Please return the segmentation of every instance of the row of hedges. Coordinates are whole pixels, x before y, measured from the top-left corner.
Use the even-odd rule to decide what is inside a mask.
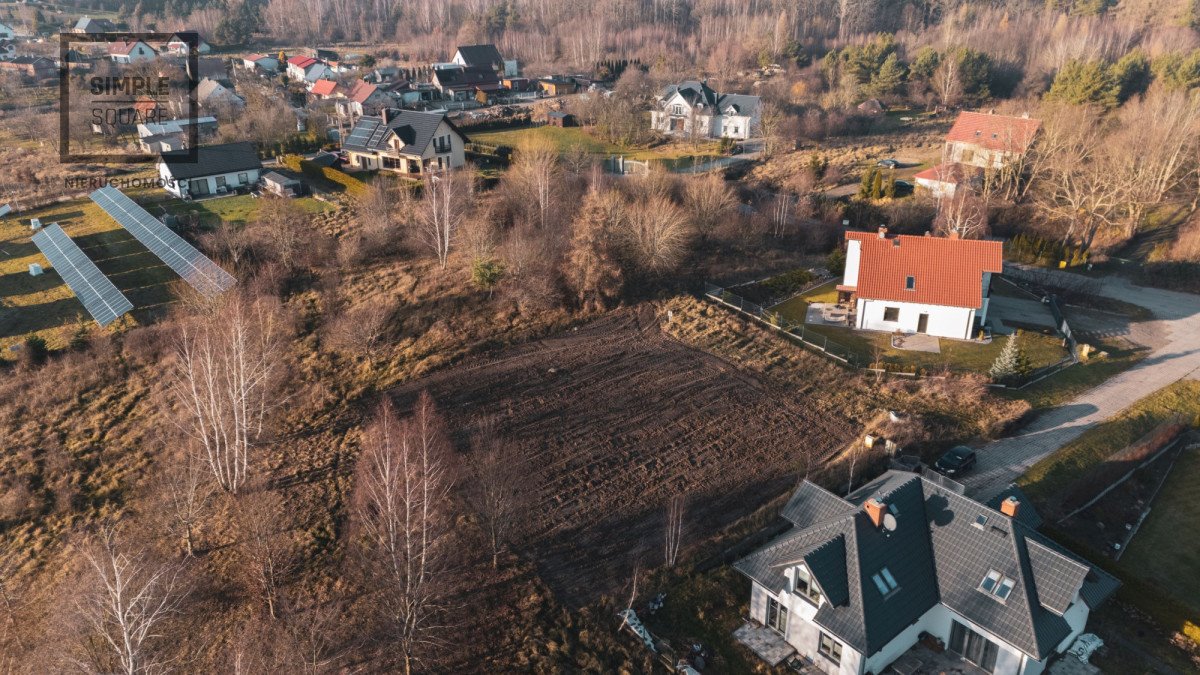
[[[257,148],[260,158],[266,159],[298,153],[310,152],[322,149],[324,145],[323,140],[313,132],[291,134],[285,141],[273,143],[256,143]]]
[[[368,188],[366,183],[346,173],[331,167],[322,167],[297,155],[286,155],[280,158],[280,162],[290,170],[302,173],[306,176],[314,178],[322,178],[342,187],[345,193],[353,197],[360,198],[366,195]]]
[[[1081,246],[1067,246],[1058,241],[1046,239],[1032,235],[1022,233],[1017,235],[1007,242],[1006,249],[1006,254],[1009,260],[1033,265],[1057,267],[1060,263],[1065,262],[1068,267],[1075,267],[1088,263],[1089,253]]]

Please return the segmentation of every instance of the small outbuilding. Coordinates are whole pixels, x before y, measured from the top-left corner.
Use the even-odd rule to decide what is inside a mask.
[[[304,194],[304,184],[299,180],[284,175],[274,171],[271,171],[264,174],[261,179],[262,185],[265,190],[281,197],[295,197]]]
[[[547,121],[549,125],[559,127],[573,127],[578,125],[574,116],[568,113],[556,111],[552,111],[547,114]]]

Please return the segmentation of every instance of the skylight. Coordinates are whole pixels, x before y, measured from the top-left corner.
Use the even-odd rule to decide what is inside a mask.
[[[1015,581],[994,570],[990,570],[980,584],[979,589],[1002,602],[1008,598],[1015,586]]]
[[[977,517],[975,521],[974,526],[980,529],[984,528],[987,522],[988,518],[986,514],[982,514]]]
[[[905,283],[906,290],[915,290],[915,277],[911,276],[907,276]]]
[[[877,573],[872,576],[872,580],[881,594],[887,596],[898,588],[898,583],[886,566]]]

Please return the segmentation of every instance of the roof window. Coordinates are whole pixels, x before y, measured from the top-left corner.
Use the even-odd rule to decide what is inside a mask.
[[[880,571],[871,577],[876,587],[882,595],[887,596],[898,588],[898,583],[887,567],[882,567]]]
[[[905,285],[906,290],[915,290],[915,276],[906,276]]]
[[[1005,576],[993,569],[989,571],[980,584],[979,590],[990,595],[1003,602],[1008,598],[1015,586],[1015,581]]]

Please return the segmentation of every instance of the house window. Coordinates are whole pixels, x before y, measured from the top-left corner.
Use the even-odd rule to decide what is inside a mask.
[[[677,115],[683,115],[683,109],[681,105],[677,104],[672,106],[672,114]]]
[[[961,163],[967,163],[971,162],[974,158],[974,149],[963,149],[961,156]]]
[[[768,598],[767,613],[767,625],[781,634],[786,635],[787,631],[788,611],[787,607],[774,598]]]
[[[882,596],[886,597],[898,588],[898,584],[888,568],[884,567],[877,573],[872,576],[872,580]]]
[[[811,576],[810,571],[804,566],[797,566],[796,571],[795,592],[809,600],[816,605],[820,605],[821,596],[820,592]]]
[[[990,570],[979,585],[979,589],[984,592],[995,597],[1001,601],[1005,601],[1012,591],[1015,586],[1015,581],[994,570]]]
[[[238,180],[239,184],[247,184],[249,181],[247,172],[240,172],[238,175]]]
[[[218,190],[226,187],[227,183],[225,176],[217,176],[215,179],[216,186]]]
[[[911,276],[907,276],[905,282],[905,286],[906,290],[915,290],[915,277]]]
[[[819,638],[818,652],[823,656],[827,658],[835,664],[840,664],[840,660],[842,651],[842,644],[823,632],[821,632]]]
[[[986,638],[957,621],[952,620],[952,625],[950,639],[948,647],[952,651],[957,653],[970,662],[987,672],[994,672],[996,662],[998,654],[998,646]]]
[[[888,322],[895,322],[899,321],[899,307],[885,307],[884,312],[883,321]]]

